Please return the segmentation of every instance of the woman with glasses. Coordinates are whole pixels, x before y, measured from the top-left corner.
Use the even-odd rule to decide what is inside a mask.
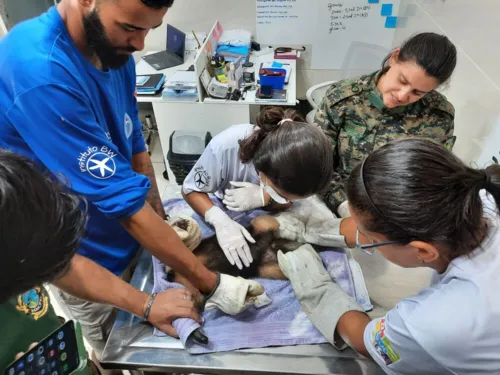
[[[348,345],[377,363],[388,374],[500,374],[500,294],[495,287],[500,284],[500,166],[495,164],[479,170],[468,167],[443,146],[427,140],[409,139],[388,144],[375,151],[353,170],[346,183],[346,189],[350,212],[357,227],[356,245],[360,250],[370,253],[377,251],[390,261],[405,268],[427,267],[435,271],[431,285],[416,295],[402,300],[382,318],[371,320],[350,296],[346,295],[330,278],[320,259],[310,245],[304,245],[296,251],[278,255],[280,268],[289,279],[304,310],[315,325],[336,348]]]
[[[272,210],[285,209],[291,206],[291,201],[308,197],[326,188],[332,177],[331,165],[332,161],[331,144],[318,126],[307,124],[295,110],[286,110],[276,107],[268,107],[259,114],[255,126],[249,124],[233,125],[213,138],[185,180],[182,189],[183,196],[191,207],[210,224],[214,227],[219,245],[230,263],[240,269],[251,266],[252,258],[247,241],[255,242],[247,230],[237,223],[227,214],[210,200],[207,193],[214,193],[230,211],[242,212],[260,208]]]

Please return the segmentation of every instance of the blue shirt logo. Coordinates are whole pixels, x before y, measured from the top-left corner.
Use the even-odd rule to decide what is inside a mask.
[[[132,135],[133,129],[133,123],[130,117],[127,113],[125,113],[124,124],[124,129],[127,140]]]
[[[90,175],[96,178],[101,179],[107,179],[111,177],[115,174],[116,170],[116,165],[112,157],[105,153],[101,152],[97,152],[88,158],[86,168]]]

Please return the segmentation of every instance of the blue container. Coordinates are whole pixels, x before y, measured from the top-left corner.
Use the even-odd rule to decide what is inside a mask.
[[[284,74],[281,76],[275,76],[259,75],[260,83],[261,86],[272,86],[272,88],[276,90],[280,90],[284,89],[286,76],[286,71],[285,69],[273,68],[266,68],[265,70],[278,72],[282,72]]]

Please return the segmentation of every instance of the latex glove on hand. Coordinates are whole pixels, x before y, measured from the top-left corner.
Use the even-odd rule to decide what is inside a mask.
[[[218,242],[226,257],[232,265],[236,265],[240,270],[243,269],[242,261],[247,268],[253,260],[247,241],[254,243],[255,241],[248,231],[244,227],[233,220],[217,206],[214,206],[205,213],[205,221],[212,225],[215,229]]]
[[[185,246],[189,248],[192,252],[195,250],[202,240],[200,227],[196,221],[192,218],[188,216],[180,216],[172,218],[168,221],[166,221],[183,241]]]
[[[340,234],[340,224],[342,219],[332,217],[328,220],[318,221],[307,218],[305,223],[302,218],[295,216],[293,212],[285,212],[275,217],[279,224],[279,228],[276,233],[277,237],[299,242],[331,247],[347,247],[346,241],[344,236]]]
[[[247,182],[239,182],[231,181],[230,183],[235,189],[226,189],[223,202],[230,211],[241,212],[263,207],[265,206],[264,191],[261,186]]]
[[[272,302],[265,293],[264,287],[259,283],[253,280],[247,280],[240,277],[235,277],[224,274],[218,274],[217,282],[215,287],[211,294],[207,297],[205,305],[206,310],[217,308],[230,315],[235,315],[244,311],[253,305],[258,308],[269,305]]]
[[[333,346],[340,350],[344,349],[346,346],[342,340],[335,342],[335,332],[338,321],[342,315],[349,311],[357,311],[364,312],[354,299],[348,295],[332,280],[330,275],[325,268],[320,257],[311,245],[307,244],[294,251],[291,251],[285,254],[280,250],[278,253],[278,260],[280,268],[286,277],[290,280],[296,296],[308,316],[314,325]]]

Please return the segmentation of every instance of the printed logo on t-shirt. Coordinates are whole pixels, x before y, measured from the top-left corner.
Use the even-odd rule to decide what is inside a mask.
[[[385,334],[385,318],[381,318],[375,325],[372,334],[372,343],[377,352],[387,366],[400,360],[400,356],[394,349],[391,343],[388,339]]]
[[[204,167],[197,167],[195,170],[194,182],[197,189],[202,189],[208,186],[211,179],[211,178],[206,171]]]
[[[125,136],[126,134],[127,140],[132,135],[133,129],[133,123],[130,117],[127,113],[125,113],[124,124]]]
[[[106,146],[99,147],[95,146],[93,147],[88,147],[86,151],[80,153],[78,160],[80,171],[83,173],[88,173],[95,178],[100,179],[108,179],[114,175],[116,171],[116,165],[114,159],[117,155]]]
[[[42,317],[47,313],[49,305],[49,301],[48,297],[43,289],[39,287],[35,287],[35,288],[19,296],[18,297],[18,302],[16,308],[19,311],[31,316],[36,320],[40,319]]]

